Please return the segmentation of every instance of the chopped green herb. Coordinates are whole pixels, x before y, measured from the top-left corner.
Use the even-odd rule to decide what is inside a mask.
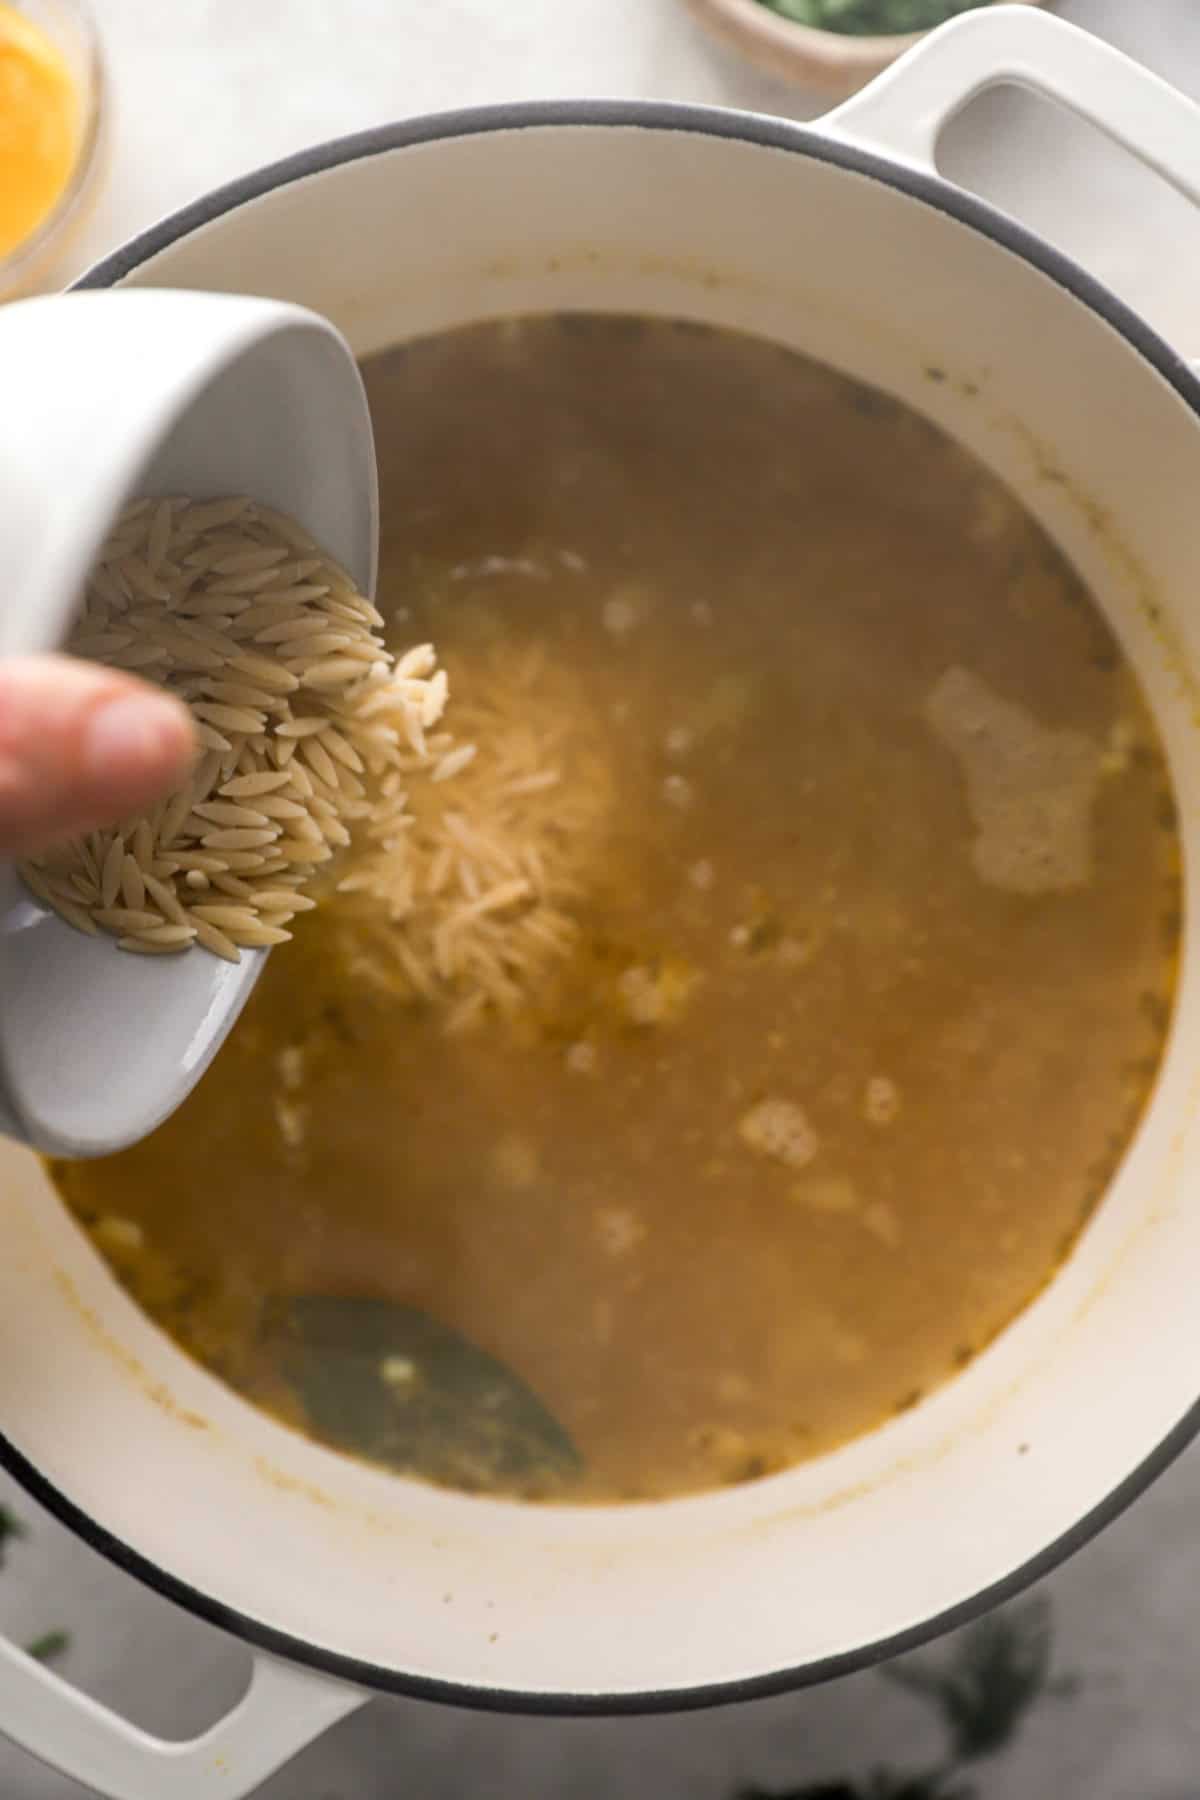
[[[27,1654],[39,1661],[46,1662],[57,1658],[68,1649],[70,1641],[68,1634],[59,1629],[44,1634],[27,1646]],[[26,1534],[25,1527],[6,1506],[0,1504],[0,1568],[4,1567],[4,1549],[14,1541],[23,1538]]]
[[[5,1548],[12,1541],[24,1536],[24,1528],[16,1517],[4,1506],[0,1504],[0,1566],[3,1566]]]
[[[796,23],[853,35],[890,35],[929,29],[982,4],[988,0],[759,0],[770,10]]]

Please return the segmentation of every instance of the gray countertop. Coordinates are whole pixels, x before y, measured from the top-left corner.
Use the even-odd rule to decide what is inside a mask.
[[[115,94],[112,172],[76,254],[79,267],[212,184],[313,141],[407,114],[493,99],[590,93],[681,98],[810,117],[818,105],[757,79],[700,37],[676,0],[350,0],[95,0],[108,50]],[[263,1800],[541,1800],[629,1795],[641,1800],[728,1800],[760,1790],[798,1800],[901,1800],[900,1788],[867,1786],[874,1767],[908,1776],[937,1764],[947,1742],[934,1703],[876,1672],[804,1694],[680,1719],[570,1722],[491,1718],[413,1703],[375,1702],[270,1781]],[[1200,1577],[1200,1450],[1191,1452],[1109,1531],[1006,1617],[1009,1636],[1027,1642],[1049,1629],[1051,1678],[996,1755],[971,1763],[959,1800],[1183,1800],[1200,1795],[1200,1633],[1190,1577]],[[969,108],[946,139],[944,169],[1033,224],[1131,299],[1184,353],[1200,358],[1200,223],[1193,210],[1087,128],[1024,96],[995,93]],[[0,1590],[0,1630],[23,1641],[59,1626],[71,1633],[62,1672],[148,1728],[188,1736],[227,1706],[246,1674],[245,1652],[114,1571],[43,1515],[13,1484],[0,1480],[0,1501],[23,1521],[27,1535],[10,1543]],[[1193,94],[1200,95],[1200,4],[1195,0],[1062,0],[1061,14],[1106,36]],[[0,1742],[0,1792],[6,1800],[71,1800],[85,1791]],[[924,1657],[922,1665],[984,1650],[976,1637]],[[902,1790],[908,1800],[935,1792],[919,1785]]]

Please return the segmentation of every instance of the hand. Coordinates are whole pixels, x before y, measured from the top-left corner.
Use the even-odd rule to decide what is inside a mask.
[[[64,656],[41,656],[0,661],[0,854],[25,854],[71,834],[108,824],[144,809],[183,779],[197,751],[188,711],[176,700],[134,677]]]

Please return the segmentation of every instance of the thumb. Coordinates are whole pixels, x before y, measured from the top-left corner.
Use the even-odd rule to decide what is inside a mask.
[[[0,661],[0,853],[30,852],[56,839],[112,822],[145,808],[183,778],[195,753],[194,733],[186,709],[176,700],[134,677],[64,656],[41,656]]]

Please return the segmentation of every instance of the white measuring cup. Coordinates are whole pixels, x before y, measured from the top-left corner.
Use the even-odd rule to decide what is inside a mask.
[[[374,591],[378,542],[378,503],[373,439],[365,395],[350,349],[327,320],[294,305],[249,297],[159,290],[61,295],[16,303],[0,310],[0,657],[58,650],[70,632],[90,568],[118,511],[132,496],[178,494],[199,498],[243,493],[294,516],[349,572],[365,594]],[[232,965],[194,948],[176,957],[136,958],[119,951],[113,939],[75,932],[27,891],[10,863],[0,864],[0,1130],[49,1153],[83,1157],[113,1151],[146,1135],[181,1103],[206,1069],[252,990],[267,953],[252,950]]]

